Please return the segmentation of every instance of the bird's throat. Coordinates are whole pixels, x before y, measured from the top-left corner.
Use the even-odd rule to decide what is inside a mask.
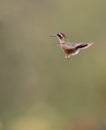
[[[63,39],[59,39],[59,43],[62,44],[66,43],[65,42],[65,40]]]

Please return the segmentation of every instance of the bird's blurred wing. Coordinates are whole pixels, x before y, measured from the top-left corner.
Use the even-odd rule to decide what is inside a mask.
[[[77,49],[85,49],[91,46],[93,43],[90,43],[87,42],[83,43],[75,43],[71,45],[73,46]]]
[[[71,45],[72,44],[65,44],[62,46],[66,49],[74,49],[76,47]]]

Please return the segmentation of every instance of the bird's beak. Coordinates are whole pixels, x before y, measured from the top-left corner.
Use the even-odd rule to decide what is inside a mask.
[[[56,35],[50,35],[50,37],[56,37]]]

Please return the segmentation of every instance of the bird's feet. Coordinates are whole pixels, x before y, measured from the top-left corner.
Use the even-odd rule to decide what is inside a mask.
[[[68,59],[66,60],[70,59],[71,55],[65,55],[65,59]]]

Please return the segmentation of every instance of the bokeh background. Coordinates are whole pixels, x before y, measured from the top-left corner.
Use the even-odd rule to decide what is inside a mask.
[[[33,0],[0,0],[0,130],[67,130],[85,130],[85,127],[93,127],[95,125],[103,128],[106,121],[106,1],[104,0]],[[56,38],[50,38],[49,35],[55,34],[58,32],[64,32],[70,41],[78,42],[85,41],[94,42],[94,45],[88,49],[80,52],[78,56],[72,57],[69,61],[65,60],[64,55],[56,44],[58,42]]]

